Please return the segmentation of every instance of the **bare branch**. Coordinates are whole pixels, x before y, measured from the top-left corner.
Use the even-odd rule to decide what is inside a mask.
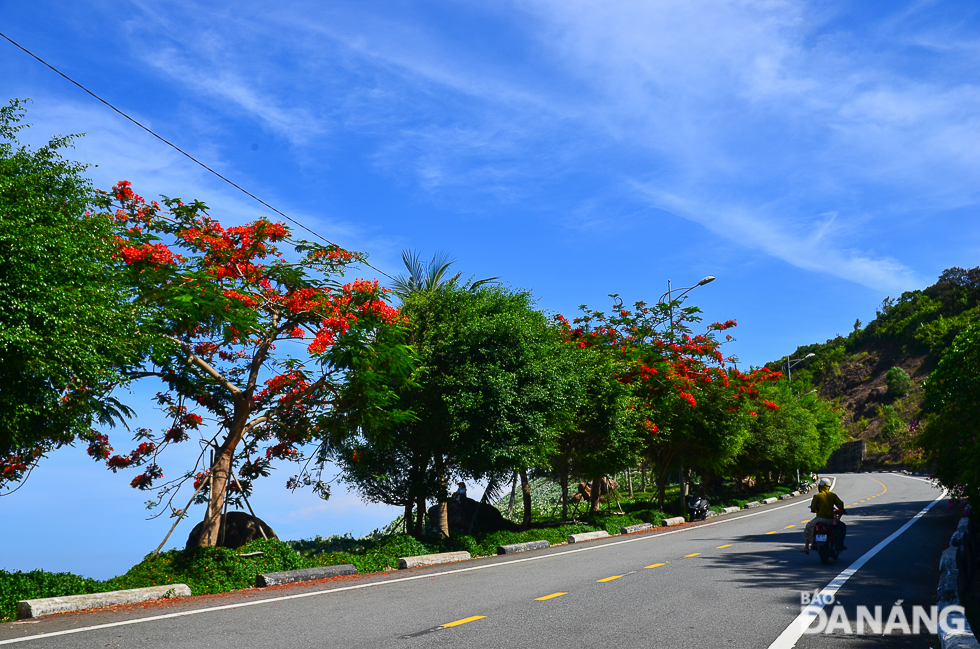
[[[195,354],[194,354],[189,345],[177,338],[172,336],[166,336],[181,346],[187,354],[188,361],[195,365],[216,381],[220,385],[229,391],[234,397],[240,397],[244,392],[229,381],[208,363]]]

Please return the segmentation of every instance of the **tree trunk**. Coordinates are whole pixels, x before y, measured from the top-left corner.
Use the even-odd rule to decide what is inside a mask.
[[[443,458],[440,452],[436,458],[436,466],[439,484],[439,489],[436,528],[442,537],[446,539],[450,538],[448,524],[448,507],[446,478]]]
[[[628,492],[631,499],[634,495],[633,488],[632,475],[632,471],[629,467],[626,470],[626,475],[628,487]]]
[[[647,489],[646,476],[646,465],[643,461],[640,466],[641,478],[641,492],[645,493]]]
[[[413,536],[417,539],[422,537],[424,531],[424,527],[426,511],[426,502],[424,496],[420,495],[417,498],[416,507],[417,505],[416,517],[415,532]]]
[[[568,475],[563,475],[560,479],[562,506],[562,511],[561,522],[566,522],[568,518]]]
[[[523,504],[524,510],[523,514],[522,527],[523,530],[527,530],[530,526],[531,522],[531,496],[530,487],[526,470],[521,470],[520,474]]]
[[[413,503],[410,499],[405,503],[404,522],[404,533],[410,535],[411,533],[412,525]]]
[[[602,481],[602,476],[594,478],[592,484],[590,498],[590,514],[599,512],[599,504],[601,496],[600,492]]]
[[[679,489],[679,499],[680,515],[684,516],[686,512],[686,499],[685,501],[687,485],[685,478],[685,473],[682,462],[678,471]]]
[[[208,505],[203,523],[204,523],[199,543],[200,546],[218,545],[221,525],[221,515],[227,493],[227,486],[234,453],[234,449],[223,446],[219,451],[210,471],[211,487],[209,492]]]
[[[518,473],[516,470],[513,475],[512,486],[508,508],[508,516],[512,515],[515,503],[517,482],[518,478]]]
[[[665,504],[666,477],[665,471],[661,471],[656,474],[656,479],[655,479],[660,510],[664,510]]]

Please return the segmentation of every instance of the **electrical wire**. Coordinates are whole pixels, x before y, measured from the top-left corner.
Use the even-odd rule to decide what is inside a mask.
[[[340,246],[284,213],[202,162],[190,154],[144,125],[53,66],[0,31],[1,37],[83,91],[120,115],[206,170],[287,220],[330,245]],[[361,261],[365,265],[393,281],[397,281],[393,276],[365,261]]]

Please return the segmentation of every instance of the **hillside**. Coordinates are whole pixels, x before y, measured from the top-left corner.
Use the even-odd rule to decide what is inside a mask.
[[[915,465],[918,460],[914,433],[915,423],[923,398],[923,385],[956,335],[980,317],[980,268],[968,269],[952,268],[945,271],[934,285],[924,289],[903,293],[898,299],[886,298],[879,308],[875,319],[864,328],[858,320],[850,335],[797,348],[790,358],[801,359],[812,353],[814,357],[802,361],[793,368],[793,390],[801,394],[814,389],[824,398],[837,401],[845,410],[844,421],[851,438],[867,440],[867,463]],[[783,358],[768,364],[773,371],[785,367]],[[901,372],[905,373],[912,381],[902,386]],[[888,377],[891,370],[893,386],[890,391]]]

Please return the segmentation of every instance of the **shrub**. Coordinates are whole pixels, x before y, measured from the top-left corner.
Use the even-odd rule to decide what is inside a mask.
[[[901,367],[893,367],[887,372],[886,377],[887,388],[889,396],[897,397],[905,395],[914,388],[914,383],[907,373]]]
[[[100,581],[65,572],[55,573],[39,570],[27,572],[10,572],[0,569],[0,622],[16,617],[16,603],[21,600],[92,593],[110,590]]]

